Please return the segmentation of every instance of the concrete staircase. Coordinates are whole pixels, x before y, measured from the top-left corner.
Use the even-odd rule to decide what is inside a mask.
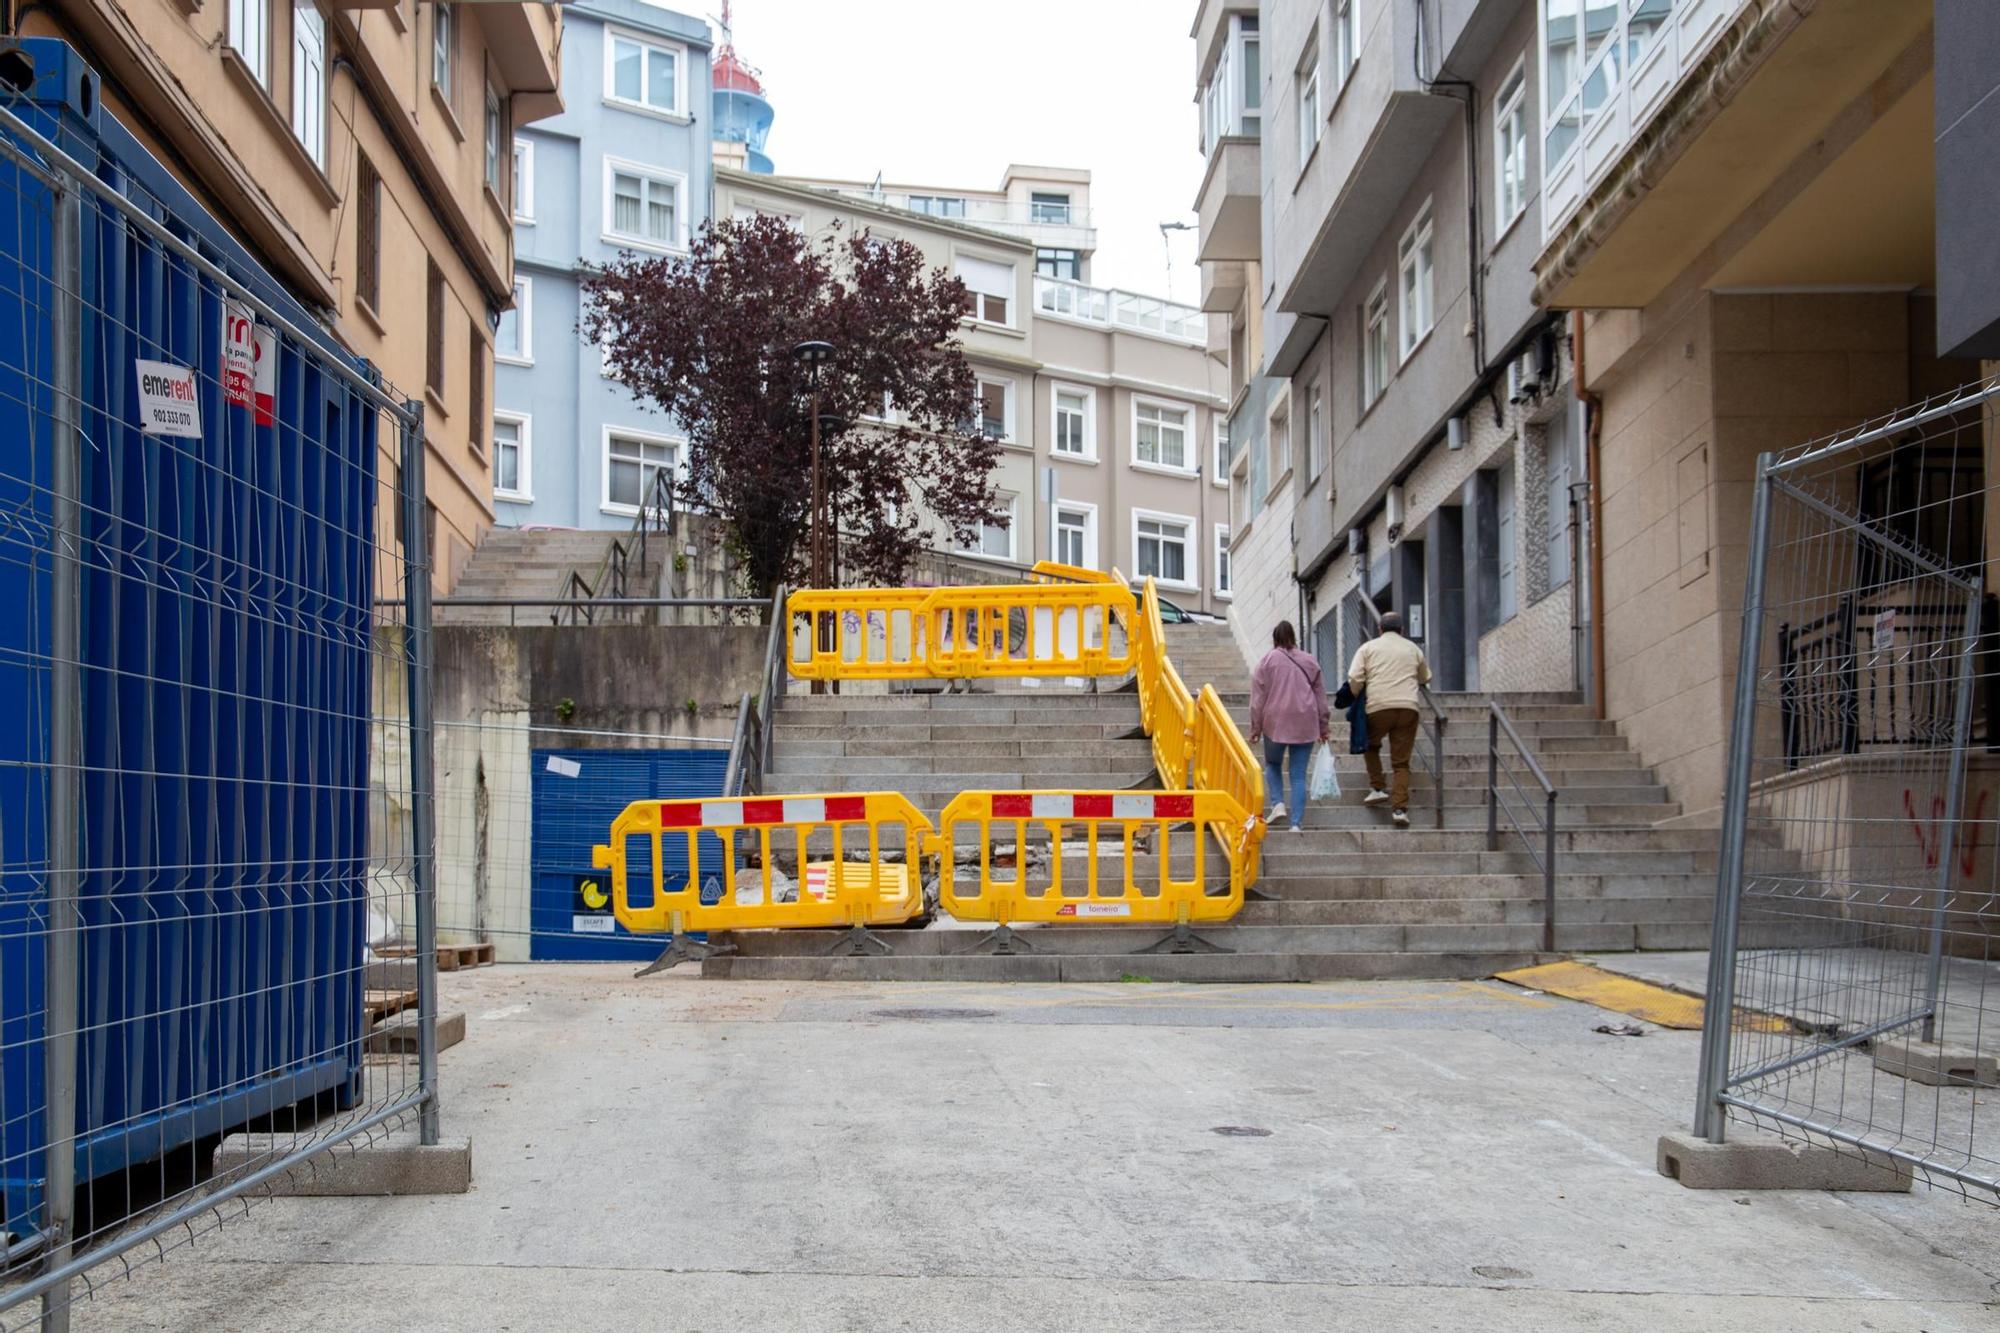
[[[575,569],[587,579],[595,578],[612,542],[626,534],[621,532],[544,529],[495,528],[488,530],[451,594],[451,598],[552,598],[560,595],[565,576]],[[459,607],[446,605],[436,608],[435,623],[443,625],[509,624],[547,624],[554,608]],[[652,595],[635,587],[631,595]],[[635,582],[651,586],[643,576]]]
[[[841,943],[835,931],[743,932],[732,937],[739,953],[706,961],[706,975],[781,979],[1044,980],[1113,981],[1133,977],[1167,980],[1268,981],[1380,977],[1479,977],[1541,957],[1544,879],[1520,839],[1504,827],[1498,851],[1485,849],[1486,695],[1442,695],[1446,729],[1445,828],[1433,829],[1429,775],[1414,776],[1411,829],[1393,828],[1385,810],[1365,807],[1361,759],[1345,754],[1345,719],[1335,714],[1334,739],[1342,760],[1343,798],[1309,807],[1305,833],[1269,832],[1257,894],[1232,923],[1200,931],[1228,953],[1134,954],[1167,933],[1161,928],[1072,926],[1023,928],[1032,953],[968,953],[979,933],[943,919],[926,928],[881,931],[894,952],[869,958],[827,953]],[[959,791],[984,788],[1148,788],[1156,785],[1132,692],[1091,694],[1057,684],[1005,685],[969,694],[788,697],[777,714],[771,792],[896,790],[933,817]],[[1565,952],[1700,948],[1708,942],[1715,864],[1714,832],[1652,827],[1681,809],[1623,738],[1567,694],[1516,694],[1501,701],[1559,789],[1557,947]],[[1192,690],[1213,680],[1241,726],[1247,723],[1247,670],[1224,626],[1167,626],[1170,655]]]

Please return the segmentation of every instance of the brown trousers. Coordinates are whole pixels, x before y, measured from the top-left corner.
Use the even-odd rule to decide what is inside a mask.
[[[1410,761],[1420,722],[1419,714],[1415,709],[1393,708],[1367,714],[1369,741],[1365,759],[1371,790],[1390,790],[1392,810],[1407,811],[1409,803]],[[1393,788],[1385,780],[1380,751],[1386,739],[1388,743],[1393,771]]]

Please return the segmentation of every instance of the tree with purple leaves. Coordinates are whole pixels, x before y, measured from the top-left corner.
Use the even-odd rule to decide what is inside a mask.
[[[760,216],[705,225],[684,257],[625,256],[585,279],[581,333],[604,348],[606,372],[681,424],[688,436],[687,456],[674,484],[677,500],[724,519],[749,594],[763,598],[804,574],[811,505],[811,408],[807,371],[791,353],[802,341],[825,341],[836,350],[819,374],[822,468],[839,537],[835,569],[872,583],[898,585],[936,523],[962,544],[974,540],[981,522],[1003,522],[990,481],[999,446],[980,431],[973,407],[975,380],[957,335],[967,289],[944,269],[926,270],[917,246],[835,226],[815,240],[780,218]]]

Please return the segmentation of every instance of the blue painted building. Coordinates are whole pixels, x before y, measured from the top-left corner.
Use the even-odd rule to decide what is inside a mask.
[[[494,501],[499,526],[627,528],[656,471],[677,466],[685,443],[677,426],[604,375],[600,352],[579,336],[579,261],[603,264],[624,251],[677,255],[707,218],[712,190],[710,32],[705,21],[637,0],[586,0],[564,6],[562,113],[515,135],[515,310],[504,316],[495,340]]]

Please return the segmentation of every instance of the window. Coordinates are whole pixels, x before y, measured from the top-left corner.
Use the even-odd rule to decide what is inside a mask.
[[[1096,568],[1098,564],[1096,521],[1096,506],[1059,504],[1056,510],[1052,558],[1060,563],[1081,568]]]
[[[962,197],[923,195],[910,195],[908,199],[908,206],[912,211],[942,218],[964,218],[966,214],[966,200]]]
[[[467,421],[468,444],[473,454],[484,456],[484,432],[487,425],[486,370],[482,332],[477,322],[470,324],[468,366],[469,390],[469,409]]]
[[[1193,520],[1185,517],[1134,510],[1134,545],[1136,570],[1138,578],[1153,577],[1164,583],[1191,586],[1196,579],[1190,546]]]
[[[534,147],[533,142],[516,137],[512,146],[513,171],[512,182],[512,216],[517,223],[532,223],[535,216],[534,201]]]
[[[1201,90],[1201,146],[1204,153],[1213,153],[1220,139],[1236,135],[1255,137],[1260,133],[1261,73],[1258,18],[1255,14],[1231,15],[1229,37],[1218,54],[1217,64]]]
[[[1499,470],[1497,482],[1497,568],[1499,603],[1498,614],[1501,622],[1512,619],[1517,612],[1516,567],[1516,488],[1514,467],[1510,464]]]
[[[606,33],[606,76],[607,100],[672,115],[685,114],[681,93],[682,48],[653,43],[628,33],[612,31]]]
[[[973,540],[960,545],[958,549],[967,554],[981,555],[1012,562],[1015,558],[1015,517],[1017,497],[1002,493],[995,498],[1000,517],[997,521],[982,522]]]
[[[444,335],[443,322],[445,299],[445,286],[443,276],[434,260],[427,260],[427,354],[426,385],[441,397],[444,389]]]
[[[685,179],[607,157],[605,164],[607,239],[654,248],[682,248],[680,192]]]
[[[1278,485],[1289,472],[1292,464],[1289,415],[1289,409],[1281,397],[1278,407],[1268,422],[1266,437],[1266,466],[1264,471],[1265,499],[1274,493]]]
[[[1308,485],[1316,481],[1325,469],[1327,461],[1326,454],[1327,444],[1322,386],[1315,382],[1308,391],[1307,426],[1308,436],[1307,442]]]
[[[1233,470],[1231,485],[1231,517],[1236,528],[1241,529],[1250,523],[1255,513],[1254,504],[1255,500],[1254,489],[1250,475],[1250,459],[1246,456]]]
[[[1214,589],[1217,596],[1226,598],[1232,594],[1230,562],[1230,527],[1219,524],[1214,527],[1215,541],[1214,559],[1215,563]]]
[[[1552,591],[1568,583],[1571,572],[1570,528],[1571,523],[1572,447],[1569,432],[1572,417],[1566,411],[1550,421],[1544,431],[1543,446],[1545,453],[1547,562],[1548,573],[1547,586]]]
[[[1333,19],[1332,42],[1334,65],[1334,83],[1336,88],[1343,87],[1358,57],[1358,50],[1354,10],[1355,0],[1336,0]]]
[[[1073,281],[1081,281],[1081,251],[1071,249],[1038,248],[1036,252],[1036,272],[1040,275]]]
[[[1071,220],[1071,196],[1067,193],[1045,192],[1036,191],[1031,194],[1030,222],[1045,224],[1068,224]]]
[[[373,310],[380,311],[381,201],[381,181],[371,162],[364,156],[357,155],[356,196],[357,238],[356,297]]]
[[[1134,456],[1137,464],[1179,470],[1196,470],[1190,458],[1189,439],[1192,422],[1192,410],[1144,400],[1135,402]]]
[[[435,3],[432,8],[432,79],[434,87],[448,105],[452,102],[455,40],[454,14],[450,4]]]
[[[1010,442],[1014,440],[1014,384],[1010,381],[981,376],[976,379],[975,395],[972,414],[966,426],[992,440]]]
[[[1361,396],[1364,409],[1379,399],[1386,388],[1389,372],[1388,308],[1385,278],[1378,283],[1368,299],[1362,315],[1362,337]]]
[[[604,508],[613,512],[635,513],[652,497],[657,478],[664,474],[670,486],[677,470],[678,450],[676,443],[664,437],[631,431],[614,431],[607,428]]]
[[[1496,235],[1521,214],[1526,207],[1527,131],[1525,96],[1525,62],[1517,64],[1504,84],[1496,101],[1495,128]]]
[[[270,0],[230,0],[228,11],[228,44],[258,83],[269,85],[269,60]]]
[[[969,318],[1003,326],[1009,325],[1009,305],[1015,289],[1014,267],[1010,265],[968,255],[958,255],[955,262],[957,276],[966,285],[965,308]]]
[[[1074,458],[1093,458],[1097,454],[1094,433],[1095,393],[1087,388],[1057,384],[1053,393],[1053,415],[1052,452],[1059,456]]]
[[[483,127],[484,183],[497,197],[501,195],[503,187],[501,175],[503,128],[501,100],[496,90],[489,83],[485,92]]]
[[[496,500],[527,502],[532,500],[531,463],[531,423],[529,417],[518,413],[496,412],[492,423],[494,495]]]
[[[1637,63],[1647,58],[1667,27],[1674,5],[1667,0],[1543,0],[1541,75],[1544,87],[1544,170],[1556,167],[1574,150],[1586,125],[1617,109],[1617,95]]]
[[[324,17],[309,0],[296,5],[294,12],[292,58],[292,129],[314,164],[324,171],[326,164],[326,38]]]
[[[1431,202],[1427,199],[1417,218],[1399,241],[1398,256],[1401,309],[1401,348],[1403,357],[1407,358],[1433,327],[1435,315],[1434,306],[1433,235]]]
[[[1299,165],[1303,168],[1318,143],[1323,123],[1320,96],[1319,50],[1316,39],[1308,44],[1306,53],[1295,75],[1298,105]]]
[[[1212,467],[1212,481],[1218,485],[1229,485],[1230,441],[1229,421],[1218,413],[1213,420],[1214,431]]]
[[[495,335],[494,353],[496,361],[518,365],[533,365],[532,318],[533,283],[530,277],[516,277],[513,286],[513,308],[502,313]]]

